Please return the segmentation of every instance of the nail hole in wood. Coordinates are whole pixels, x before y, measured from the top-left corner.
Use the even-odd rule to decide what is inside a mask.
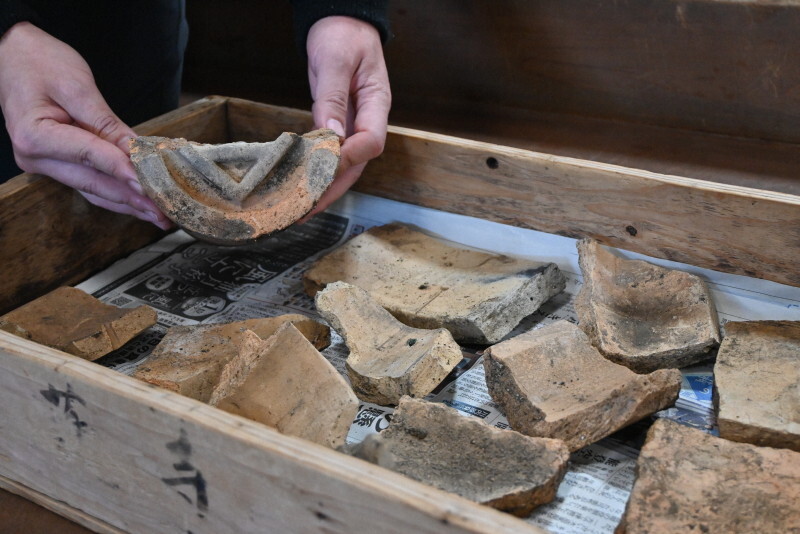
[[[491,169],[496,169],[499,167],[499,163],[497,159],[493,157],[488,157],[486,160],[486,165]]]

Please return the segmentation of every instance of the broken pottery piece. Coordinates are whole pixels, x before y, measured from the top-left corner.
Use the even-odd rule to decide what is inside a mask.
[[[330,331],[329,327],[302,314],[286,314],[272,317],[247,319],[234,323],[252,331],[262,339],[266,339],[276,333],[278,329],[286,323],[290,323],[319,351],[323,350],[330,345]]]
[[[134,308],[120,308],[106,304],[81,290],[71,287],[61,287],[0,317],[0,329],[16,335],[88,360],[95,360],[121,347],[131,339],[156,323],[157,312],[148,306],[141,306]]]
[[[652,427],[637,462],[637,476],[622,520],[616,531],[620,534],[669,534],[683,532],[716,534],[741,533],[779,533],[800,532],[800,452],[732,442],[665,419],[659,419]]]
[[[778,448],[789,448],[800,452],[800,321],[754,321],[750,322],[728,322],[725,326],[725,336],[718,352],[714,369],[715,389],[715,403],[720,436],[731,440]]]
[[[331,130],[317,130],[301,136],[286,132],[272,142],[262,143],[239,142],[216,145],[199,144],[180,139],[157,137],[139,137],[131,141],[131,158],[144,191],[171,220],[197,238],[219,244],[241,244],[283,229],[309,213],[335,177],[340,157],[339,137]]]
[[[343,337],[350,352],[346,362],[347,371],[354,390],[360,399],[382,405],[397,404],[401,396],[423,397],[432,391],[462,359],[461,350],[446,329],[429,330],[412,328],[401,323],[372,299],[363,289],[341,282],[327,285],[325,290],[318,292],[315,301],[319,313]]]
[[[320,349],[329,343],[329,331],[327,327],[297,313],[275,317],[251,319],[229,323],[172,327],[146,360],[135,371],[132,376],[144,381],[204,402],[208,402],[214,389],[218,384],[222,370],[232,359],[246,355],[254,356],[266,339],[285,323],[290,322],[296,324]]]
[[[379,434],[371,434],[355,451],[356,456],[419,481],[483,504],[521,516],[526,516],[538,506],[552,501],[565,472],[569,458],[569,451],[561,440],[528,437],[516,432],[490,426],[478,419],[459,415],[455,409],[439,404],[403,397],[388,427]]]
[[[212,395],[210,403],[224,410],[274,427],[282,433],[306,439],[333,448],[341,446],[357,413],[359,402],[348,384],[338,372],[290,322],[280,327],[259,349],[256,357],[246,369],[238,369],[236,374],[223,370],[222,379]]]
[[[580,326],[587,334],[594,344],[606,357],[639,373],[646,373],[659,369],[684,367],[708,358],[710,350],[718,345],[720,338],[717,314],[708,287],[698,276],[681,271],[668,269],[639,260],[626,260],[616,256],[593,240],[583,240],[578,243],[579,259],[584,283],[574,303]]]
[[[536,311],[540,305],[565,288],[565,278],[554,263],[543,263],[457,247],[401,224],[389,224],[368,230],[322,258],[305,273],[304,283],[310,296],[331,282],[342,281],[362,287],[383,307],[405,324],[419,328],[447,328],[458,342],[486,344],[497,342],[508,333],[525,317]]]
[[[595,442],[621,428],[674,403],[680,390],[681,374],[677,369],[660,370],[644,375],[638,374],[603,357],[591,344],[587,336],[575,325],[566,321],[556,322],[522,334],[486,349],[484,366],[488,390],[492,398],[502,409],[513,429],[528,435],[563,439],[573,451]]]

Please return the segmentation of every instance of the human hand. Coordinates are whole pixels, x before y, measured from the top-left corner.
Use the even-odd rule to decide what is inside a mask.
[[[15,24],[0,40],[0,103],[11,139],[17,165],[25,171],[47,175],[77,190],[92,204],[120,213],[132,215],[155,224],[165,230],[172,224],[143,192],[129,158],[128,139],[137,135],[111,111],[97,88],[89,66],[74,49],[27,22]]]
[[[331,128],[344,139],[341,149],[341,161],[338,175],[331,186],[321,198],[315,208],[303,221],[322,211],[342,195],[356,182],[368,161],[383,152],[387,131],[388,114],[391,104],[391,92],[379,33],[371,24],[351,17],[331,16],[319,20],[310,29],[307,38],[308,72],[313,104],[312,111],[315,128]]]

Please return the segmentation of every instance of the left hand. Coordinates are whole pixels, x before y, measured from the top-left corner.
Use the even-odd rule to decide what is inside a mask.
[[[307,38],[308,72],[313,104],[312,111],[315,128],[331,128],[344,139],[341,149],[341,161],[337,177],[313,210],[303,221],[322,211],[342,195],[357,181],[367,162],[383,153],[387,132],[388,115],[391,104],[391,92],[379,33],[371,24],[351,17],[331,16],[319,20],[310,28]]]

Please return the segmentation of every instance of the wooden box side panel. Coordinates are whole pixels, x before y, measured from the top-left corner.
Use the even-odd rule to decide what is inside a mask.
[[[303,440],[284,436],[266,427],[65,354],[0,332],[0,402],[6,415],[0,424],[0,476],[68,505],[76,518],[90,516],[113,528],[128,532],[436,532],[543,532],[515,518],[415,482],[394,473]]]
[[[611,165],[551,155],[390,126],[384,155],[369,163],[355,190],[397,200],[575,238],[592,237],[607,245],[706,268],[800,286],[800,197],[647,172]],[[310,113],[232,99],[229,103],[229,128],[232,136],[275,138],[281,131],[304,131],[310,126]]]
[[[3,263],[3,275],[0,279],[0,315],[61,285],[76,283],[120,258],[155,240],[163,233],[150,223],[93,206],[74,190],[46,177],[25,173],[0,186],[0,247]],[[143,135],[181,136],[208,142],[223,142],[227,134],[225,116],[225,98],[210,98],[195,103],[138,126],[136,131]]]

